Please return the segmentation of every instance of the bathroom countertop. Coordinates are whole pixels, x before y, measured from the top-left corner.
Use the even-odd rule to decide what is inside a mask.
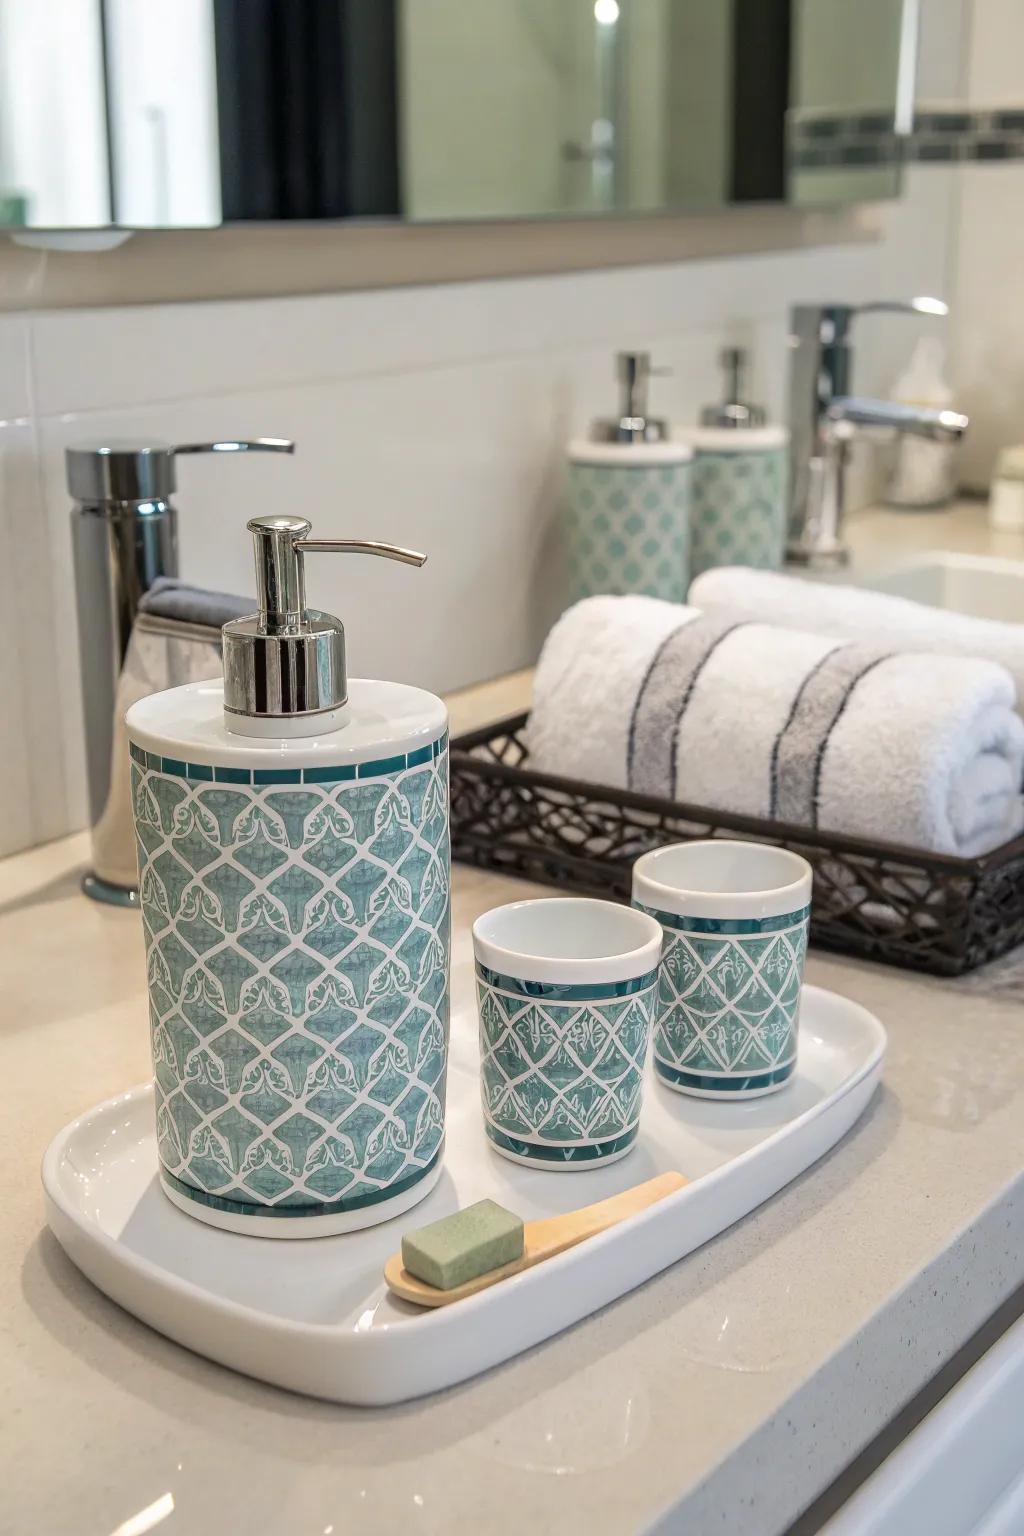
[[[987,520],[987,502],[981,499],[964,497],[939,510],[903,510],[880,506],[863,509],[847,516],[844,533],[851,553],[851,565],[837,574],[837,580],[856,580],[859,574],[882,570],[924,553],[940,550],[961,554],[992,556],[1014,560],[1024,560],[1024,532],[992,529]]]
[[[44,1226],[37,1165],[49,1138],[80,1110],[147,1077],[149,1062],[141,937],[137,915],[88,903],[77,891],[88,843],[81,835],[11,858],[0,866],[0,1060],[7,1107],[1,1133],[6,1211],[0,1272],[0,1366],[6,1421],[0,1444],[0,1532],[69,1536],[136,1536],[149,1530],[193,1536],[272,1531],[294,1536],[391,1533],[633,1533],[654,1529],[764,1536],[783,1530],[1024,1279],[1024,1197],[1020,1129],[1024,1104],[1024,1032],[1019,1001],[978,977],[967,987],[812,952],[808,977],[874,1009],[891,1033],[884,1085],[855,1129],[824,1159],[753,1215],[633,1294],[517,1360],[437,1397],[391,1409],[357,1410],[302,1399],[229,1373],[160,1337],[109,1302],[77,1272]],[[472,987],[469,924],[476,913],[530,888],[492,874],[455,868],[453,988],[464,995]],[[456,730],[526,705],[528,673],[453,700]]]

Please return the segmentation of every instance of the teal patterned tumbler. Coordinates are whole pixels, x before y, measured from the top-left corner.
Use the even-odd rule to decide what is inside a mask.
[[[581,440],[571,444],[566,525],[570,601],[601,594],[643,594],[678,602],[685,598],[690,576],[689,546],[692,452],[687,445],[666,441],[630,444],[603,443]]]
[[[783,427],[765,426],[742,429],[704,427],[687,430],[683,435],[693,450],[690,570],[692,578],[715,566],[738,565],[778,570],[783,563],[787,514],[787,432]]]

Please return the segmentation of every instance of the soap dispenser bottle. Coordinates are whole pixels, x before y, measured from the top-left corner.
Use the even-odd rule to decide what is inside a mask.
[[[223,627],[224,681],[188,684],[140,700],[126,714],[147,963],[161,1183],[172,1203],[210,1225],[260,1236],[308,1237],[367,1227],[405,1211],[425,1196],[439,1177],[443,1147],[449,994],[449,863],[447,713],[440,698],[394,682],[347,680],[344,626],[306,603],[304,564],[309,553],[369,553],[420,566],[425,557],[383,543],[313,539],[305,519],[281,516],[252,519],[259,611]]]
[[[765,409],[744,399],[743,380],[748,356],[741,347],[726,347],[720,355],[725,378],[722,401],[702,409],[699,427],[684,429],[679,435],[694,449],[691,526],[691,574],[695,577],[713,566],[734,565],[778,569],[783,563],[786,536],[788,431],[782,426],[767,424]]]
[[[593,422],[589,438],[570,442],[566,530],[570,598],[573,602],[590,595],[640,593],[682,602],[689,582],[690,446],[670,440],[666,421],[648,415],[649,380],[652,372],[649,353],[621,352],[615,360],[620,392],[619,416]]]

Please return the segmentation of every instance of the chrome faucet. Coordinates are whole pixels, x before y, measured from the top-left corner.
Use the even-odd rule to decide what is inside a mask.
[[[875,302],[858,306],[832,305],[795,306],[791,311],[789,402],[790,447],[790,509],[787,560],[806,565],[839,565],[849,557],[842,537],[845,506],[845,476],[850,442],[862,431],[909,434],[942,441],[959,440],[968,426],[968,417],[955,411],[920,408],[853,396],[850,392],[853,354],[849,330],[856,315],[881,312],[943,316],[949,312],[941,300],[923,297],[902,301]]]
[[[176,489],[176,463],[179,456],[206,453],[292,452],[295,444],[284,438],[261,438],[175,445],[147,442],[107,441],[69,447],[66,452],[68,487],[73,499],[72,530],[80,648],[93,866],[82,883],[87,896],[121,905],[135,905],[135,844],[124,765],[128,758],[122,724],[115,710],[118,682],[142,598],[160,576],[177,577],[177,512],[171,498]],[[122,749],[123,763],[114,763],[115,745]]]

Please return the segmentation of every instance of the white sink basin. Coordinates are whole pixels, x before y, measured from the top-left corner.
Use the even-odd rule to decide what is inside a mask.
[[[928,605],[973,616],[1013,622],[1024,622],[1024,561],[946,552],[936,552],[914,558],[882,572],[855,578],[856,584],[869,589],[918,601]]]

